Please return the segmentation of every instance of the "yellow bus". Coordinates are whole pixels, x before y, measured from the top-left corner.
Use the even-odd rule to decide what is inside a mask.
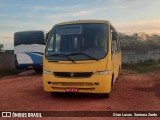
[[[121,53],[120,42],[118,38],[118,34],[114,28],[109,21],[99,20],[79,20],[77,21],[73,21],[60,23],[55,25],[52,29],[48,38],[45,52],[43,60],[43,82],[44,90],[52,93],[63,92],[69,92],[92,93],[100,93],[103,97],[108,98],[112,87],[118,77],[119,73],[121,69],[121,58],[122,60]]]

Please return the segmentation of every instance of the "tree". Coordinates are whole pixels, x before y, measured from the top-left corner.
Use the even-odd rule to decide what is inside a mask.
[[[3,44],[0,44],[0,52],[3,48]]]
[[[119,38],[121,42],[122,50],[129,51],[146,51],[159,50],[160,48],[160,36],[159,34],[155,34],[149,35],[145,33],[141,34],[143,33],[140,33],[126,34],[120,33],[119,36]]]

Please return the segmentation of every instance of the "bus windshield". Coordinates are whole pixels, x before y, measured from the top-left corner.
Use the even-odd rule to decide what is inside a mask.
[[[27,45],[34,44],[40,44],[44,45],[45,43],[44,38],[45,40],[44,32],[42,31],[26,31],[24,32],[16,32],[14,35],[14,46],[20,45],[23,44]]]
[[[96,60],[104,58],[106,56],[108,48],[108,26],[104,24],[97,24],[91,23],[93,24],[81,24],[67,25],[63,25],[54,27],[50,34],[47,45],[46,50],[46,58],[49,60],[68,60],[68,58],[64,56],[66,56],[67,55],[70,59],[75,60]]]

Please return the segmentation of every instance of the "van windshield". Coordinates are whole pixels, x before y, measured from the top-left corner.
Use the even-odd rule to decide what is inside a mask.
[[[63,55],[66,55],[70,57],[70,59],[75,60],[89,60],[94,59],[96,60],[104,58],[106,56],[108,48],[108,37],[107,32],[108,34],[108,28],[106,24],[77,24],[73,25],[66,25],[54,27],[50,34],[46,48],[46,58],[50,60],[69,60]]]

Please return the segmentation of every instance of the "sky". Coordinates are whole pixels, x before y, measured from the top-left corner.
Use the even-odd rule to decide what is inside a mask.
[[[135,32],[156,33],[160,33],[160,0],[0,0],[0,44],[4,44],[4,49],[13,49],[13,37],[14,33],[18,31],[33,30],[43,30],[48,31],[57,23],[67,21],[76,20],[91,19],[95,19],[110,20],[115,28],[120,32],[130,33]]]

